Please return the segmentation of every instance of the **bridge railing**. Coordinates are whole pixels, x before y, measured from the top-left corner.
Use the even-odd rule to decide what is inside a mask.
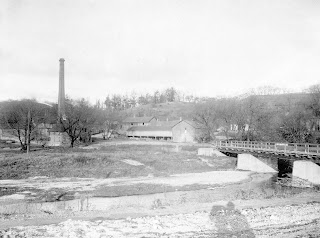
[[[277,153],[293,154],[308,155],[320,155],[320,145],[318,144],[291,143],[283,143],[269,142],[247,141],[217,141],[213,144],[219,148],[240,149],[254,151],[272,152]]]

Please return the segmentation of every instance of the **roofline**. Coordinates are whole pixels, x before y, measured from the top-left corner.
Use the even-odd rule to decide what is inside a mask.
[[[183,121],[185,122],[196,129],[197,129],[197,128],[186,120],[182,120],[180,121],[176,124],[173,126],[171,127],[173,127],[177,125]]]
[[[124,122],[127,122],[125,120],[128,118],[149,118],[147,117],[128,117],[124,119]],[[150,118],[151,119],[145,122],[150,122],[154,117],[155,119],[155,116],[151,116]]]
[[[172,128],[184,120],[181,120],[179,121],[175,124],[171,126],[168,126]]]

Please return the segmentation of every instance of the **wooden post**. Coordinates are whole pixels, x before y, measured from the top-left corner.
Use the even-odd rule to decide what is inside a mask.
[[[284,153],[286,153],[286,149],[287,145],[286,143],[284,146]]]

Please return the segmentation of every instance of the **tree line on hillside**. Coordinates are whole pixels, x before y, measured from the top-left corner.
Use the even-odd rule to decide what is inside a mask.
[[[298,143],[320,143],[320,85],[314,85],[308,89],[306,94],[273,94],[272,97],[261,94],[251,94],[246,97],[236,98],[214,99],[208,101],[198,106],[194,114],[194,120],[201,128],[198,138],[201,141],[208,141],[216,139],[217,134],[222,135],[228,140],[230,139],[254,141],[268,141]]]
[[[143,105],[152,104],[157,104],[171,102],[178,102],[182,101],[187,102],[192,102],[197,103],[206,100],[206,97],[197,97],[192,95],[188,95],[174,88],[173,86],[162,91],[157,90],[152,93],[147,93],[139,95],[133,92],[129,95],[125,95],[117,94],[107,95],[103,101],[98,100],[95,105],[96,107],[107,108],[114,110],[124,110],[135,107]]]
[[[187,94],[173,87],[168,88],[163,90],[156,90],[152,93],[147,93],[138,95],[137,93],[133,92],[129,95],[127,94],[123,95],[119,94],[115,94],[107,95],[104,100],[98,100],[95,105],[96,107],[101,108],[108,108],[114,110],[124,110],[136,107],[143,105],[153,104],[157,104],[171,102],[179,102],[202,103],[207,101],[211,99],[205,96],[199,97],[191,94]],[[264,86],[253,89],[251,89],[247,92],[236,97],[242,98],[247,97],[250,95],[266,95],[283,94],[288,93],[288,90],[280,88],[269,86]]]

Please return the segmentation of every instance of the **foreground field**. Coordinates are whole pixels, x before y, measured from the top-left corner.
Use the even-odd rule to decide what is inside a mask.
[[[222,157],[210,158],[208,162],[195,155],[198,147],[190,146],[181,146],[176,150],[177,146],[169,145],[127,145],[101,146],[99,150],[82,148],[74,149],[54,149],[38,151],[31,153],[30,156],[15,152],[4,152],[0,153],[0,179],[24,179],[37,176],[44,176],[56,178],[69,177],[98,178],[133,177],[146,176],[150,175],[155,176],[167,176],[171,174],[177,174],[195,172],[202,172],[216,170],[230,170],[235,168],[236,160],[231,158]]]

